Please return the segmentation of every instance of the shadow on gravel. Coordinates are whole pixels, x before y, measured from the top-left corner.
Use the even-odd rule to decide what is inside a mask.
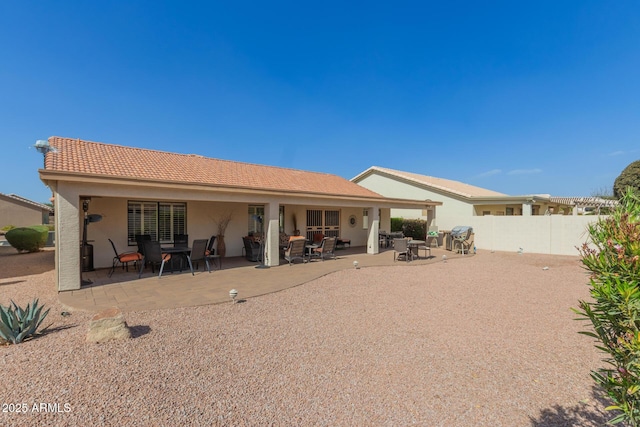
[[[132,339],[133,338],[137,338],[141,336],[145,335],[151,332],[151,328],[149,326],[145,325],[138,325],[134,326],[129,326],[130,331]]]
[[[592,389],[592,398],[598,403],[582,403],[569,407],[565,407],[558,405],[542,410],[538,418],[530,418],[532,427],[561,427],[570,426],[593,427],[600,427],[606,425],[608,421],[616,416],[618,412],[608,412],[604,413],[598,408],[604,408],[612,404],[603,391],[595,385]]]
[[[0,279],[25,276],[44,273],[55,269],[55,250],[47,249],[38,252],[28,253],[18,253],[13,247],[2,247],[0,250]]]

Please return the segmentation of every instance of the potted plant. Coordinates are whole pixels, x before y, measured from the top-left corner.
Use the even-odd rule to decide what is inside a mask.
[[[292,219],[294,230],[293,229],[293,234],[294,236],[298,236],[300,235],[300,231],[297,226],[297,219],[296,214],[293,214]]]
[[[217,252],[221,257],[225,257],[226,253],[226,245],[224,240],[224,236],[227,228],[232,218],[232,214],[230,211],[219,216],[217,220]]]

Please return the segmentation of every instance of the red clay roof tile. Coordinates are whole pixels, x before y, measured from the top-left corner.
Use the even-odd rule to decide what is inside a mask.
[[[45,170],[50,171],[76,173],[90,175],[171,182],[277,191],[286,191],[333,195],[369,197],[381,197],[380,195],[337,175],[207,158],[199,155],[174,153],[59,137],[50,137],[48,143],[58,151],[46,153]]]

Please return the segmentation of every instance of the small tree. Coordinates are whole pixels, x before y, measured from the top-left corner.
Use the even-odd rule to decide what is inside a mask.
[[[591,272],[590,283],[593,302],[579,301],[579,308],[573,310],[581,316],[581,320],[590,320],[594,331],[582,332],[598,340],[596,347],[608,354],[604,361],[609,366],[592,372],[592,377],[606,392],[614,404],[606,409],[622,412],[610,421],[613,424],[624,421],[633,426],[640,426],[640,291],[638,287],[640,276],[640,196],[630,188],[623,196],[618,207],[607,217],[603,218],[587,227],[592,246],[585,243],[580,250],[583,265]]]
[[[640,194],[640,159],[628,165],[616,179],[614,182],[613,191],[615,197],[619,199],[626,193],[628,186]]]

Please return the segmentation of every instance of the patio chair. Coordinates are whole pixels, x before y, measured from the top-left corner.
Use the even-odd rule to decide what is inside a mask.
[[[190,259],[192,267],[196,270],[199,268],[199,262],[204,261],[208,272],[210,273],[211,271],[210,267],[206,253],[207,251],[208,239],[197,239],[193,241],[192,249],[190,253]],[[192,275],[194,275],[194,272],[192,268]]]
[[[123,267],[128,273],[128,263],[133,262],[137,267],[137,263],[143,259],[143,255],[138,252],[127,252],[119,253],[116,248],[114,242],[110,239],[108,239],[113,249],[115,255],[112,263],[112,267],[108,274],[108,277],[111,277],[114,272],[117,265],[121,263]]]
[[[325,237],[326,236],[322,233],[317,233],[313,234],[313,239],[312,243],[320,245]]]
[[[452,236],[452,249],[455,253],[459,251],[464,255],[466,250],[467,255],[473,244],[473,231],[472,227],[468,227],[466,231],[462,234],[454,236]]]
[[[261,261],[262,257],[260,249],[261,249],[261,244],[250,237],[246,236],[242,238],[243,240],[245,251],[245,255],[247,260],[254,262]]]
[[[208,243],[207,248],[205,252],[205,256],[207,260],[211,260],[216,264],[218,265],[219,269],[221,269],[221,263],[222,259],[220,255],[215,253],[214,244],[217,237],[216,235],[212,235]]]
[[[410,252],[408,246],[408,240],[403,238],[397,238],[393,240],[394,252],[394,262],[401,257],[399,256],[404,256],[406,261],[409,261]]]
[[[174,234],[174,247],[188,247],[189,239],[189,238],[188,234]]]
[[[336,244],[337,238],[335,237],[325,237],[322,241],[321,245],[317,248],[313,248],[309,258],[320,258],[323,262],[325,258],[331,257],[336,258],[335,253]]]
[[[417,252],[416,254],[420,259],[420,251],[424,251],[424,258],[431,257],[431,247],[428,242],[423,245],[418,245],[416,248]],[[428,257],[427,255],[428,252]]]
[[[162,253],[162,249],[158,241],[144,241],[145,261],[152,266],[152,272],[155,273],[155,265],[160,264],[160,268],[158,277],[161,277],[165,265],[171,258],[171,254]]]
[[[135,236],[135,240],[137,244],[138,250],[138,252],[144,256],[144,241],[148,241],[152,240],[152,236],[149,234],[136,234]],[[146,261],[142,261],[145,265],[146,267]]]
[[[306,239],[303,237],[296,237],[298,238],[293,238],[289,241],[287,249],[284,252],[284,258],[288,261],[290,266],[295,259],[299,259],[305,261],[304,255],[305,257]]]

